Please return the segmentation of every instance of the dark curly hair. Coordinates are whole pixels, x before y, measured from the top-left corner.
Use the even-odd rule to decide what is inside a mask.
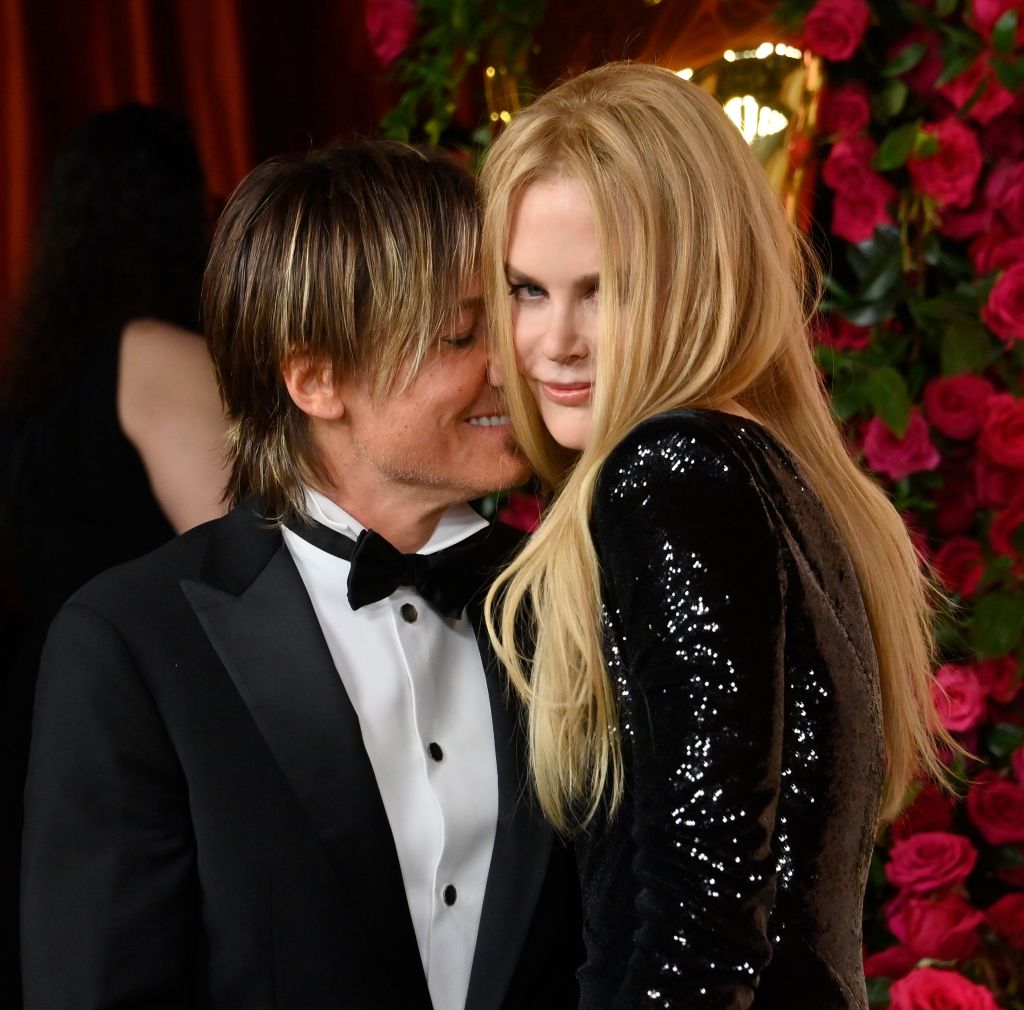
[[[82,356],[101,341],[118,338],[127,321],[148,316],[197,330],[202,267],[206,252],[205,189],[198,155],[186,122],[169,111],[132,104],[103,112],[85,121],[58,160],[45,202],[32,263],[10,326],[2,399],[11,410],[30,409],[65,380]]]

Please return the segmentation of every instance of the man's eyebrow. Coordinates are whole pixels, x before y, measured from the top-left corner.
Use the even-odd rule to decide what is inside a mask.
[[[460,312],[470,309],[480,309],[483,305],[483,299],[481,295],[469,298],[459,300],[459,308]]]

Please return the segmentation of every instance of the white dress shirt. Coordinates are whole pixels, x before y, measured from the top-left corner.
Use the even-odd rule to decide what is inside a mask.
[[[493,728],[486,680],[474,630],[465,615],[456,620],[443,617],[412,588],[401,587],[388,598],[353,611],[347,599],[348,561],[321,550],[284,527],[283,538],[304,582],[343,685],[353,705],[393,835],[424,972],[435,1010],[464,1010],[495,834],[498,806]],[[419,553],[428,554],[457,543],[488,524],[464,504],[445,511],[433,535]],[[363,527],[345,511],[317,491],[306,490],[310,514],[321,523],[355,539]]]

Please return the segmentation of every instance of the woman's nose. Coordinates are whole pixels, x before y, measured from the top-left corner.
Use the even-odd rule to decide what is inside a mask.
[[[571,305],[552,310],[542,344],[546,356],[555,361],[567,361],[585,357],[588,352],[587,344],[578,326],[574,311]]]

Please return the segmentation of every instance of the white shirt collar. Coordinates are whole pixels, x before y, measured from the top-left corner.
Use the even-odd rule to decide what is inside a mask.
[[[430,554],[456,544],[487,526],[487,522],[467,504],[461,503],[448,508],[441,516],[436,528],[426,543],[417,553]],[[355,539],[365,527],[339,505],[320,492],[306,487],[306,504],[313,519],[334,530]]]

